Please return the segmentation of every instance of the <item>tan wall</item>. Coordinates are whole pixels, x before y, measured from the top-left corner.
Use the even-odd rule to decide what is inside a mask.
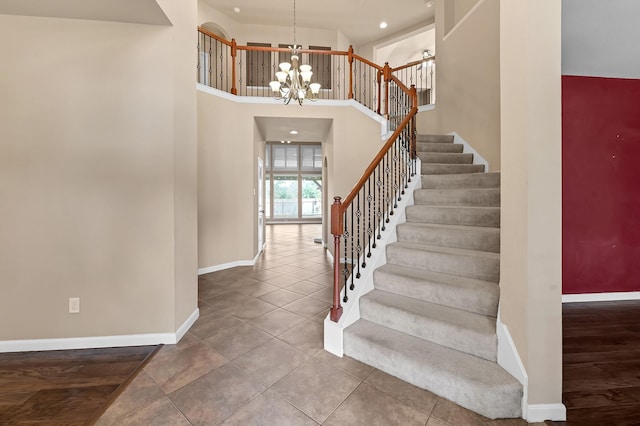
[[[0,16],[0,54],[2,65],[0,117],[0,192],[2,196],[0,254],[1,263],[0,340],[75,337],[175,331],[175,320],[175,271],[174,210],[183,203],[174,204],[174,136],[190,134],[188,118],[175,116],[174,99],[183,95],[174,91],[176,86],[171,46],[175,27],[9,16]],[[81,297],[81,314],[68,314],[68,297]],[[185,131],[174,129],[176,123],[184,123]],[[181,304],[179,314],[189,310]]]
[[[175,290],[175,329],[179,328],[197,308],[197,141],[197,102],[194,81],[197,60],[193,47],[197,45],[197,34],[194,30],[197,24],[197,2],[193,0],[189,1],[177,0],[158,0],[160,5],[171,20],[173,25],[170,29],[172,33],[173,97],[174,195],[174,214]]]
[[[501,25],[502,182],[501,239],[501,320],[508,326],[529,376],[529,404],[560,404],[562,395],[561,240],[561,36],[560,32],[561,4],[554,0],[528,0],[517,2],[502,2]]]
[[[436,44],[437,60],[436,86],[437,90],[436,110],[430,113],[421,113],[418,118],[418,130],[423,133],[447,133],[455,131],[489,162],[489,168],[493,171],[500,170],[500,48],[499,0],[481,0],[477,8],[444,37],[444,0],[436,0]],[[466,3],[461,0],[456,0],[455,8],[459,2]]]
[[[301,117],[334,119],[331,134],[324,143],[324,153],[328,159],[328,180],[325,185],[330,201],[334,195],[345,196],[383,144],[380,138],[380,124],[352,107],[327,107],[312,105],[301,107],[294,105],[241,104],[199,91],[198,100],[199,156],[198,160],[199,190],[198,218],[199,248],[199,267],[204,268],[237,261],[253,260],[257,252],[257,199],[254,190],[257,180],[257,157],[264,154],[264,144],[259,141],[259,134],[253,117]]]

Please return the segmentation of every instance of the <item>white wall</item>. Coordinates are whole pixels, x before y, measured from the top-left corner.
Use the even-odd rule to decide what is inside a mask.
[[[640,26],[637,21],[640,14],[640,3],[636,0],[616,0],[612,2],[606,2],[595,0],[562,0],[562,75],[593,76],[621,78],[640,78]]]
[[[0,192],[3,204],[0,210],[0,340],[61,338],[173,332],[197,308],[195,264],[195,110],[192,59],[185,62],[181,52],[194,45],[195,1],[162,0],[162,5],[174,26],[160,26],[17,16],[0,16],[0,56],[3,62],[0,83]],[[81,297],[81,314],[68,314],[69,297]]]
[[[321,101],[316,104],[294,105],[240,103],[222,98],[200,90],[198,94],[199,162],[199,197],[198,214],[199,268],[208,268],[235,262],[252,260],[257,252],[257,204],[255,190],[256,157],[263,155],[263,144],[259,143],[259,131],[255,125],[253,117],[297,117],[330,119],[334,122],[327,138],[324,142],[324,153],[328,159],[328,181],[323,184],[331,203],[335,195],[346,196],[384,143],[380,136],[381,124],[351,106],[322,106]]]

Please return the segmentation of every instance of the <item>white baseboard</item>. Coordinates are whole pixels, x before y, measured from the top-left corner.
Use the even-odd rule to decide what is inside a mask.
[[[489,172],[489,164],[487,160],[482,156],[467,142],[455,131],[448,134],[454,136],[454,143],[459,143],[464,146],[463,153],[469,153],[473,154],[473,164],[481,164],[485,166],[485,172]]]
[[[223,270],[232,268],[240,266],[254,266],[256,263],[261,253],[258,253],[253,260],[241,260],[212,266],[198,269],[198,275],[202,275]]]
[[[562,303],[573,303],[590,302],[611,301],[640,300],[640,292],[621,292],[599,293],[571,294],[566,294],[562,295]]]
[[[546,420],[559,421],[566,421],[566,407],[561,403],[559,404],[534,404],[528,405],[528,413],[526,418],[527,422],[533,423],[536,422],[542,422]]]
[[[42,351],[98,348],[113,347],[139,346],[163,344],[176,344],[184,335],[197,319],[199,316],[199,309],[197,308],[178,329],[175,333],[154,333],[130,335],[102,336],[71,338],[61,338],[17,340],[0,341],[0,353],[15,352]]]
[[[193,325],[199,317],[199,308],[196,308],[192,314],[186,319],[176,332],[176,337],[175,339],[177,344],[183,337],[186,333]]]

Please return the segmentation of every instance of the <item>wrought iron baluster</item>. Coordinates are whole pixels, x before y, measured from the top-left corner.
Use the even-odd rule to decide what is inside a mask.
[[[381,177],[382,171],[380,163],[376,168],[377,172],[377,177],[376,184],[378,191],[378,208],[376,214],[376,220],[378,232],[376,238],[381,240],[381,229],[383,225],[382,212],[382,197],[381,193],[382,189],[382,182]],[[374,177],[375,175],[375,169],[374,171]]]
[[[367,257],[371,257],[371,243],[373,232],[371,222],[371,218],[372,214],[371,209],[371,203],[372,199],[371,190],[371,180],[370,177],[367,181],[367,188],[368,186],[367,195],[368,210],[367,215],[367,230],[368,250]]]
[[[352,202],[349,208],[351,212],[351,233],[350,237],[351,247],[351,256],[350,260],[351,270],[350,268],[351,274],[351,280],[350,289],[353,290],[355,286],[354,283],[354,246],[354,207]],[[355,262],[360,263],[356,259]]]
[[[361,241],[360,238],[361,234],[361,230],[360,221],[362,214],[360,207],[360,195],[361,191],[359,191],[356,198],[357,206],[356,214],[357,220],[357,244],[356,248],[357,258],[356,263],[357,261],[357,271],[356,278],[360,278],[361,274],[360,273],[360,259],[362,251]],[[365,267],[367,263],[364,263],[364,256],[363,258],[363,267]]]
[[[343,279],[344,285],[344,294],[343,301],[345,304],[348,300],[347,291],[348,276],[349,274],[348,263],[348,240],[349,234],[347,218],[347,213],[345,210],[344,215],[344,231],[343,235],[344,241],[344,262],[343,273],[344,281]],[[339,253],[338,256],[339,259]]]

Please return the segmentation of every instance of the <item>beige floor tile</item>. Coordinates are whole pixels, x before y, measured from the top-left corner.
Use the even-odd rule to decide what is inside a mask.
[[[341,358],[330,353],[325,350],[321,350],[314,354],[314,357],[319,360],[326,363],[334,368],[338,368],[360,380],[364,380],[374,371],[374,367],[372,367],[345,355]]]
[[[190,330],[190,333],[200,339],[209,338],[221,333],[226,329],[240,325],[244,322],[243,321],[234,317],[219,314],[216,312],[205,314],[206,315],[201,315]]]
[[[234,363],[247,373],[268,387],[275,383],[305,361],[310,356],[290,345],[277,339],[273,339],[236,359]]]
[[[241,325],[222,330],[218,335],[202,340],[209,346],[229,360],[235,359],[239,356],[272,339],[272,336],[248,324],[245,323]]]
[[[322,323],[307,320],[294,328],[280,335],[278,338],[308,353],[313,354],[324,348],[323,335],[324,328]]]
[[[223,425],[252,426],[270,426],[274,425],[283,426],[314,426],[318,424],[313,420],[272,391],[267,390],[252,400],[244,407],[239,410],[222,423]]]
[[[323,424],[329,426],[349,425],[376,426],[398,425],[409,426],[424,426],[429,416],[372,387],[363,383],[339,406]]]
[[[250,320],[249,323],[274,336],[277,336],[305,321],[305,318],[296,314],[287,311],[282,309],[277,309],[257,318]]]
[[[278,307],[257,298],[253,298],[253,299],[230,308],[226,312],[241,320],[250,320],[256,318],[274,310]]]
[[[309,360],[274,385],[272,389],[296,407],[305,413],[318,423],[323,423],[332,412],[347,398],[360,382],[352,377],[313,358]]]
[[[438,399],[438,396],[426,390],[419,388],[381,371],[374,369],[364,382],[382,391],[428,415],[432,413],[434,407]]]
[[[484,426],[489,424],[490,420],[478,414],[455,404],[454,403],[443,398],[438,398],[434,408],[431,414],[431,417],[435,417],[452,425]]]
[[[170,394],[170,398],[192,424],[217,424],[239,409],[254,397],[264,391],[265,387],[252,379],[233,364],[226,364],[184,387]]]
[[[289,286],[298,282],[302,280],[289,275],[281,275],[276,277],[269,279],[265,281],[264,282],[272,285],[280,287],[280,288]]]
[[[286,310],[308,318],[312,317],[316,315],[330,307],[330,303],[327,301],[323,301],[309,297],[304,297],[293,302],[285,305],[282,308]]]
[[[222,355],[203,344],[204,343],[199,343],[187,347],[181,350],[166,350],[164,346],[143,369],[155,382],[159,384],[165,393],[170,393],[228,362]]]
[[[301,281],[286,287],[286,290],[296,292],[306,296],[321,290],[325,288],[325,287],[319,284],[306,281]]]
[[[152,404],[141,408],[118,422],[118,426],[141,425],[168,426],[178,426],[183,425],[187,426],[191,424],[172,402],[168,397],[163,397]]]
[[[124,391],[110,407],[105,412],[96,423],[96,425],[104,426],[109,425],[117,425],[121,420],[139,410],[165,397],[164,393],[158,384],[145,372],[141,371],[127,387]]]
[[[280,307],[304,297],[302,294],[291,291],[284,289],[279,289],[277,290],[259,297],[262,300],[272,304]]]

